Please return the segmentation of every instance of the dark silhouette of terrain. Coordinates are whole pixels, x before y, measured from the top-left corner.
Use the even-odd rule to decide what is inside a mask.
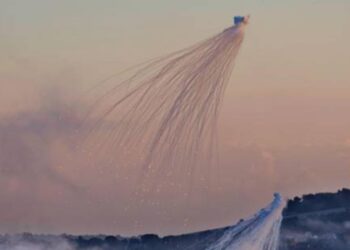
[[[281,231],[281,250],[304,250],[308,249],[313,250],[350,250],[350,189],[343,189],[335,193],[329,193],[309,194],[289,200],[283,214],[284,218]]]
[[[289,200],[286,207],[283,212],[283,219],[280,240],[280,250],[350,250],[350,189],[343,189],[335,193],[329,193],[309,194]],[[216,229],[184,235],[162,237],[152,234],[148,234],[136,237],[126,238],[119,236],[108,236],[104,235],[90,236],[74,236],[68,235],[56,236],[52,236],[25,234],[14,236],[0,236],[0,248],[9,244],[14,241],[18,241],[21,245],[22,249],[38,249],[36,248],[30,248],[31,244],[40,244],[42,249],[96,250],[192,250],[200,250],[205,249],[220,238],[228,227],[225,228]],[[59,243],[62,247],[58,248]]]

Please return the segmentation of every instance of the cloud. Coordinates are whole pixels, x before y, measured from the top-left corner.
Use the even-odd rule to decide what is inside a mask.
[[[67,187],[72,188],[75,186],[70,183],[55,169],[56,159],[55,152],[53,152],[54,146],[58,139],[68,141],[78,127],[78,120],[75,115],[67,111],[66,107],[56,100],[52,99],[45,99],[42,106],[36,110],[25,111],[7,116],[1,117],[0,124],[0,169],[2,178],[10,182],[15,180],[39,182],[46,180]]]

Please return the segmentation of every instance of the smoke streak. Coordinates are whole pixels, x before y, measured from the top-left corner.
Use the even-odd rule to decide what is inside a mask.
[[[169,173],[176,167],[192,166],[186,170],[187,174],[192,175],[199,158],[205,156],[203,160],[207,163],[213,160],[212,154],[216,141],[216,130],[218,115],[224,92],[232,70],[234,62],[244,37],[244,24],[226,29],[221,33],[205,41],[186,49],[171,54],[162,58],[153,60],[140,68],[129,78],[116,85],[103,95],[96,98],[88,115],[88,119],[95,118],[98,122],[91,128],[88,139],[89,150],[111,157],[111,163],[123,152],[136,151],[144,170],[155,173],[161,170]],[[106,127],[109,133],[100,133],[100,131],[106,131]]]
[[[282,211],[285,205],[282,197],[277,193],[273,202],[267,207],[263,209],[252,218],[242,222],[228,230],[225,233],[215,244],[208,248],[208,250],[227,250],[231,249],[250,250],[277,250],[279,241],[280,230],[282,219]]]

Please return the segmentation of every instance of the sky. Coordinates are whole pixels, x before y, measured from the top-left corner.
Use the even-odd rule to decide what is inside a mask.
[[[286,197],[312,192],[334,191],[350,185],[350,115],[350,71],[350,34],[348,27],[350,23],[350,2],[346,0],[250,0],[177,0],[151,0],[145,1],[127,0],[63,0],[59,1],[47,0],[0,0],[0,206],[0,233],[30,232],[39,233],[107,233],[129,235],[153,232],[163,234],[180,233],[228,225],[255,212],[270,201],[274,192],[280,192]],[[84,109],[79,101],[87,89],[108,76],[138,63],[188,46],[220,32],[232,24],[232,16],[250,14],[251,20],[226,93],[219,123],[220,151],[221,161],[212,184],[215,188],[209,192],[200,185],[193,193],[190,202],[177,198],[175,190],[166,190],[157,197],[144,197],[149,202],[143,203],[133,195],[137,173],[132,169],[118,169],[108,165],[89,166],[83,156],[77,157],[74,146],[76,133]]]

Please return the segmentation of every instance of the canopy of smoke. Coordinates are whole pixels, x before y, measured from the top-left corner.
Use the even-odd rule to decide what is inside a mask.
[[[131,75],[94,99],[86,119],[95,121],[90,129],[85,146],[96,155],[110,158],[111,163],[115,162],[120,155],[131,152],[140,159],[139,163],[147,173],[156,173],[163,172],[168,174],[179,169],[189,175],[193,175],[196,166],[199,166],[199,158],[208,167],[214,160],[213,153],[216,146],[216,130],[219,111],[225,89],[232,71],[234,63],[244,36],[244,23],[230,28],[215,36],[188,48],[151,61],[141,66],[136,67]]]

